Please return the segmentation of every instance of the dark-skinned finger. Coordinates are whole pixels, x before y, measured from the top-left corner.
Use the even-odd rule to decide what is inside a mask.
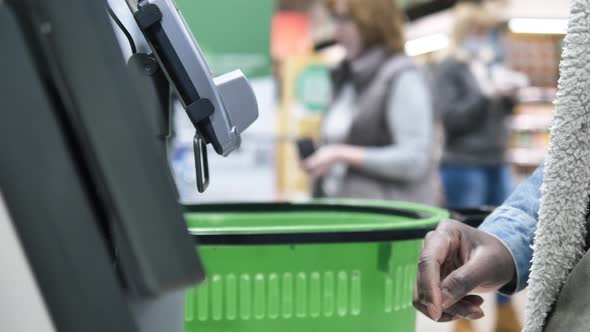
[[[431,319],[436,321],[437,319],[432,316],[432,305],[423,304],[418,295],[418,287],[415,287],[413,293],[413,304],[416,309]]]
[[[476,295],[470,295],[462,299],[444,311],[446,313],[455,316],[471,320],[476,320],[481,318],[485,315],[480,307],[483,303],[483,299]]]
[[[426,306],[418,302],[414,301],[413,304],[416,310],[417,310],[421,313],[428,317],[428,318],[432,319],[429,315]]]
[[[457,242],[452,239],[447,232],[435,231],[427,234],[425,241],[424,248],[421,254],[418,266],[417,289],[420,302],[428,308],[428,316],[432,319],[438,321],[442,313],[442,297],[440,284],[441,266],[445,263],[451,251],[456,250],[454,243]]]
[[[449,322],[461,319],[461,317],[452,315],[452,314],[442,312],[441,317],[437,320],[436,321],[441,323],[445,322]],[[425,305],[418,303],[414,303],[415,308],[421,313],[425,316],[430,319],[432,319],[429,315],[427,307]]]
[[[474,305],[479,307],[484,303],[484,299],[481,296],[472,294],[473,295],[469,295],[463,298],[462,301],[466,301],[469,302]]]
[[[416,309],[421,313],[427,317],[431,319],[432,319],[429,315],[427,307],[419,301],[416,290],[414,290],[414,295],[413,304]],[[438,322],[442,323],[455,321],[456,320],[461,319],[461,317],[448,313],[443,312],[438,321]],[[483,298],[482,300],[479,296],[478,298],[480,298],[479,304],[483,303]],[[478,303],[477,299],[474,303]]]
[[[443,313],[439,321],[437,322],[442,323],[443,323],[455,321],[461,319],[461,317],[455,316],[451,314],[445,313]]]
[[[442,323],[450,322],[461,319],[461,317],[452,315],[453,314],[445,313],[443,312],[440,318],[437,322]],[[426,306],[423,305],[418,303],[418,304],[415,303],[414,305],[418,311],[424,315],[425,317],[430,318],[427,313]]]
[[[443,310],[453,305],[465,297],[480,285],[486,281],[487,276],[485,262],[481,262],[473,258],[464,265],[450,274],[441,282],[442,296],[442,304]]]

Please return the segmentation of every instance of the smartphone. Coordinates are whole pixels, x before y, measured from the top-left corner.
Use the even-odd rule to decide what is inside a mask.
[[[309,138],[301,138],[303,139],[298,139],[296,143],[300,159],[304,160],[308,158],[315,153],[316,149],[316,148],[315,144],[313,140]]]

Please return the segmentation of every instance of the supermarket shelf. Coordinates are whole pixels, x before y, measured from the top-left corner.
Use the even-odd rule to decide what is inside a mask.
[[[520,166],[537,166],[543,163],[545,160],[547,153],[546,149],[536,149],[518,148],[514,148],[509,150],[509,161],[513,164]]]
[[[521,103],[529,103],[536,104],[541,103],[552,104],[558,91],[557,87],[528,87],[520,90],[518,96]]]
[[[540,114],[551,115],[555,109],[555,105],[550,102],[545,102],[527,103],[519,102],[516,108],[516,114]]]
[[[550,114],[544,114],[536,115],[528,113],[526,114],[518,114],[513,117],[510,126],[511,129],[515,131],[547,131],[550,127],[552,122],[553,116]]]

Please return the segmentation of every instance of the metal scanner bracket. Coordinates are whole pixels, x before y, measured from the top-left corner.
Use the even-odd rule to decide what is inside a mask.
[[[202,192],[207,188],[209,176],[206,145],[210,143],[218,154],[226,156],[238,148],[241,142],[240,134],[258,118],[258,107],[254,93],[246,77],[238,70],[213,78],[199,45],[190,32],[182,16],[171,0],[145,0],[140,2],[138,9],[133,15],[160,65],[177,94],[196,130],[194,141],[195,159],[198,191]]]

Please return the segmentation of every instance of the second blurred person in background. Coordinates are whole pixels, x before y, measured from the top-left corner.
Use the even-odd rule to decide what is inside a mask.
[[[336,40],[346,51],[346,58],[333,73],[334,100],[323,121],[321,148],[303,162],[304,169],[316,180],[316,196],[347,198],[381,199],[436,204],[437,169],[434,145],[434,123],[430,93],[424,78],[411,60],[404,54],[403,17],[396,1],[386,0],[326,0],[325,4],[336,23]]]
[[[506,160],[508,133],[508,117],[512,114],[516,101],[516,90],[526,84],[526,78],[507,69],[503,62],[504,57],[497,18],[480,6],[472,3],[462,3],[455,8],[455,22],[452,50],[445,60],[439,65],[434,76],[435,103],[444,123],[446,141],[441,169],[447,208],[477,208],[487,205],[496,206],[502,204],[512,190],[511,172]],[[509,332],[522,330],[520,324],[508,299],[500,296],[496,324],[496,332]],[[456,330],[462,332],[475,331],[467,321],[460,321]]]

